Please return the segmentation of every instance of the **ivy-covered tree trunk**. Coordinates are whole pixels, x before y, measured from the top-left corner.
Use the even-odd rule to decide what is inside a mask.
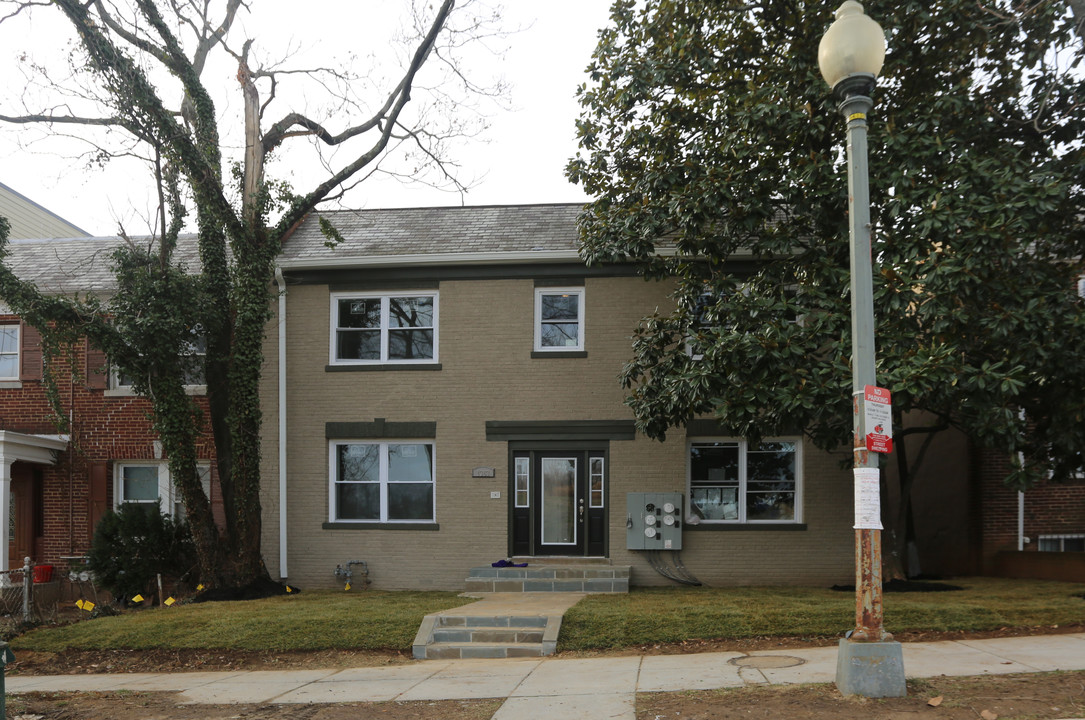
[[[111,299],[49,297],[14,275],[3,260],[7,253],[6,230],[0,233],[0,298],[57,342],[86,335],[133,384],[133,390],[151,400],[153,427],[160,437],[195,540],[203,583],[214,588],[240,588],[267,577],[261,552],[260,460],[262,346],[271,311],[274,262],[283,236],[321,201],[342,194],[345,184],[364,169],[379,166],[391,142],[413,144],[457,188],[462,187],[443,166],[445,140],[472,132],[449,109],[444,88],[434,102],[443,103],[440,114],[421,113],[415,123],[442,121],[447,126],[432,132],[408,125],[404,114],[419,72],[428,61],[443,63],[468,92],[490,92],[470,82],[455,64],[456,52],[466,41],[489,33],[495,16],[483,18],[468,13],[462,26],[449,24],[455,0],[419,4],[412,18],[417,34],[414,50],[404,61],[401,76],[372,104],[356,100],[352,90],[342,90],[335,119],[350,118],[337,133],[302,112],[290,111],[263,131],[261,124],[275,93],[276,71],[250,66],[251,39],[230,50],[229,33],[238,12],[248,9],[241,0],[222,0],[220,16],[211,16],[218,3],[160,4],[152,0],[109,3],[57,0],[49,7],[61,11],[77,34],[96,85],[76,92],[100,97],[101,117],[84,117],[58,112],[0,116],[2,122],[117,128],[153,151],[163,203],[159,233],[152,244],[127,240],[113,256],[118,288]],[[244,125],[244,162],[234,165],[232,186],[223,180],[224,160],[218,112],[202,76],[210,53],[221,47],[237,60]],[[296,195],[286,183],[266,180],[265,158],[294,137],[337,150],[339,165],[328,164],[327,176],[306,194]],[[219,531],[200,481],[196,446],[208,428],[213,439],[226,525]],[[174,257],[190,203],[194,208],[200,267],[183,269]],[[182,91],[179,110],[169,108],[147,71],[151,66],[166,72]],[[202,370],[207,398],[206,416],[185,388],[193,370]],[[202,366],[195,369],[189,349],[197,336],[207,343]],[[344,83],[351,74],[330,67],[293,74],[324,74]],[[17,9],[0,23],[41,3],[10,1]],[[271,91],[261,99],[260,82]]]

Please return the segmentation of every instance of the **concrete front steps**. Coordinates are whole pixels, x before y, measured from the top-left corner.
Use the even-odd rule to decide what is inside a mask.
[[[558,558],[526,558],[527,567],[508,567],[496,568],[489,566],[472,568],[465,582],[467,593],[569,592],[580,593],[628,593],[631,567],[611,565],[608,559]],[[513,558],[513,563],[519,563],[521,559]]]
[[[564,612],[583,597],[583,593],[518,593],[485,593],[479,601],[469,605],[425,616],[413,643],[413,656],[418,659],[498,658],[540,657],[554,653]]]
[[[465,583],[467,594],[482,598],[474,604],[425,616],[413,644],[413,655],[417,659],[542,657],[554,653],[564,613],[587,593],[628,593],[631,566],[612,566],[607,558],[534,558],[513,558],[514,563],[527,562],[527,567],[473,567]]]
[[[555,651],[561,618],[504,616],[494,617],[464,615],[460,616],[438,616],[429,627],[429,638],[420,642],[419,638],[427,634],[427,621],[423,622],[413,648],[413,654],[416,659],[442,659],[538,657],[551,654]]]

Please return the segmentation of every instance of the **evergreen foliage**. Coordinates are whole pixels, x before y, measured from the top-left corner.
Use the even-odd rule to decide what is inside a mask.
[[[157,576],[161,575],[164,582],[171,584],[184,576],[193,586],[197,582],[195,549],[187,524],[159,512],[157,505],[150,506],[134,503],[125,503],[118,510],[105,513],[96,526],[91,546],[87,556],[87,568],[94,573],[96,583],[108,590],[120,604],[125,604],[137,595],[153,598],[156,594]]]
[[[822,449],[851,447],[850,322],[845,125],[817,68],[817,46],[832,18],[831,6],[806,0],[759,0],[753,3],[662,0],[616,0],[580,92],[579,150],[566,175],[595,199],[580,219],[583,258],[592,263],[634,259],[649,277],[674,279],[673,306],[644,319],[621,377],[640,430],[657,438],[699,416],[714,416],[734,434],[752,439],[801,432]],[[981,446],[1004,451],[1016,465],[1007,482],[1021,489],[1048,478],[1066,479],[1085,464],[1085,314],[1076,289],[1085,249],[1081,219],[1085,186],[1085,69],[1075,19],[1061,1],[944,0],[937,2],[866,3],[866,10],[887,32],[888,53],[868,121],[878,383],[893,392],[896,455],[904,487],[887,493],[906,502],[911,474],[904,449],[907,436],[956,427]],[[892,526],[907,515],[899,506],[883,514]]]

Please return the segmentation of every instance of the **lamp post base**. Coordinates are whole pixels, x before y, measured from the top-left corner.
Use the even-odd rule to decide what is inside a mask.
[[[839,643],[836,679],[837,688],[843,695],[858,695],[874,698],[906,696],[906,685],[901,644],[897,642],[853,642],[843,638]]]

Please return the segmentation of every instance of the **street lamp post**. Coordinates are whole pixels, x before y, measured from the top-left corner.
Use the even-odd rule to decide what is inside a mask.
[[[864,13],[861,3],[847,0],[836,10],[836,18],[821,40],[818,57],[820,70],[839,104],[838,108],[847,123],[847,164],[848,168],[852,322],[853,440],[856,516],[855,538],[856,558],[856,625],[848,638],[840,641],[836,683],[841,692],[872,697],[898,697],[906,694],[901,646],[883,629],[881,565],[881,530],[878,506],[878,457],[868,449],[867,437],[874,429],[865,427],[867,388],[875,386],[874,320],[867,157],[866,115],[874,104],[870,96],[885,56],[886,43],[881,27]]]

